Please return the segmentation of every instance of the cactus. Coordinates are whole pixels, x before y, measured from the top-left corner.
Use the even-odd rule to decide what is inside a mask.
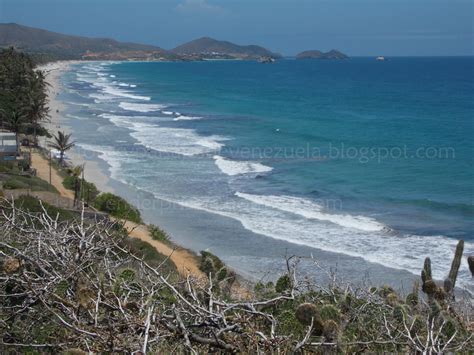
[[[464,241],[460,240],[457,245],[454,258],[452,262],[451,268],[448,277],[445,282],[445,290],[448,294],[449,293],[453,290],[454,290],[457,277],[463,253],[464,245]]]
[[[422,291],[426,293],[426,284],[427,282],[432,280],[431,261],[429,257],[428,256],[425,260],[423,269],[421,273],[422,285]]]
[[[430,319],[432,319],[436,317],[440,314],[441,310],[441,307],[437,301],[433,300],[430,303],[430,309],[431,307],[430,315]]]
[[[332,305],[324,305],[320,310],[320,315],[322,320],[324,321],[328,320],[332,320],[336,322],[339,322],[341,317],[339,309]]]
[[[412,293],[408,294],[406,298],[406,303],[411,306],[417,306],[419,302],[419,282],[417,281],[415,281],[413,285],[413,288]]]
[[[402,323],[407,316],[408,313],[406,305],[396,305],[393,309],[392,313],[393,313],[394,318],[401,323]]]
[[[310,303],[304,303],[299,305],[296,310],[295,315],[298,321],[303,325],[309,326],[313,321],[313,335],[321,335],[324,329],[322,320],[319,312],[317,308],[314,304]]]
[[[21,260],[12,257],[8,257],[4,260],[3,265],[3,271],[8,274],[11,274],[16,272],[20,269],[21,265]]]
[[[333,340],[337,339],[339,332],[339,325],[333,320],[328,320],[324,322],[323,327],[323,334],[325,338],[329,341],[333,341]]]
[[[464,241],[460,240],[457,245],[454,258],[452,262],[450,271],[448,276],[445,280],[443,289],[437,286],[432,279],[431,262],[430,258],[427,257],[425,260],[423,269],[421,273],[422,285],[422,291],[427,294],[430,299],[434,298],[439,301],[445,300],[447,295],[451,295],[455,287],[457,277],[463,253],[464,245]],[[474,260],[470,263],[472,263],[472,269],[474,269]]]
[[[467,259],[469,267],[472,277],[474,277],[474,256],[470,255]]]
[[[392,292],[393,293],[388,294],[386,298],[387,303],[391,306],[395,306],[397,305],[399,301],[398,297],[396,293]]]
[[[425,326],[425,322],[423,318],[419,315],[415,315],[412,320],[411,323],[410,329],[410,333],[413,337],[416,333],[417,335]]]
[[[90,287],[90,284],[87,279],[83,278],[81,278],[77,281],[76,290],[76,298],[78,302],[79,305],[85,309],[92,309],[95,305],[94,300],[95,294],[94,290]]]
[[[424,291],[428,296],[434,296],[437,291],[438,287],[434,281],[432,280],[427,280],[424,285],[425,288]]]
[[[317,308],[314,304],[310,303],[303,303],[298,306],[296,310],[296,314],[295,315],[298,321],[303,325],[310,325],[312,319],[320,318],[320,316],[319,312]]]

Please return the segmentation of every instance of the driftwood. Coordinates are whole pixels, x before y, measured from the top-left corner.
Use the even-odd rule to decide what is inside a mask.
[[[86,222],[84,218],[60,222],[57,216],[50,216],[45,209],[42,213],[31,213],[19,210],[11,203],[3,202],[0,231],[0,261],[2,265],[0,276],[0,330],[2,335],[0,349],[17,350],[32,348],[53,352],[71,349],[81,349],[88,352],[135,353],[188,353],[228,352],[261,353],[265,352],[286,353],[337,350],[342,348],[362,351],[388,345],[393,350],[427,353],[467,350],[472,344],[472,337],[459,337],[456,333],[449,339],[440,336],[446,324],[428,315],[423,320],[424,331],[413,331],[420,324],[403,313],[401,323],[394,325],[386,319],[393,314],[394,308],[368,291],[330,287],[318,289],[318,293],[330,298],[346,293],[359,300],[348,313],[346,323],[354,322],[369,309],[377,309],[376,320],[380,325],[367,341],[350,341],[336,338],[330,341],[323,336],[314,336],[313,319],[301,336],[281,332],[278,321],[272,313],[272,308],[295,300],[306,292],[317,289],[306,280],[299,280],[296,273],[298,260],[293,257],[287,259],[289,288],[278,295],[246,302],[235,302],[215,291],[211,281],[209,285],[202,285],[191,278],[179,279],[163,273],[160,266],[154,267],[129,251],[123,242],[126,235],[119,224],[101,219],[94,223]]]

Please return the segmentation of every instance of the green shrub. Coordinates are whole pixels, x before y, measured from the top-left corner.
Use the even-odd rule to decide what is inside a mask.
[[[18,171],[18,169],[14,163],[12,162],[7,161],[3,161],[1,162],[0,163],[0,173],[9,173]]]
[[[18,166],[22,171],[26,171],[30,169],[30,165],[28,160],[24,159],[23,160],[19,160],[18,162]]]
[[[170,238],[168,234],[163,230],[159,227],[155,225],[151,224],[149,226],[148,224],[148,229],[152,238],[153,239],[161,242],[168,243],[170,242]]]
[[[137,208],[128,203],[127,201],[122,198],[111,193],[101,193],[95,200],[93,204],[95,208],[103,212],[109,213],[111,215],[115,217],[128,220],[137,223],[142,223],[141,215]]]
[[[153,246],[141,240],[135,238],[131,238],[127,237],[124,241],[124,246],[128,249],[135,255],[140,257],[146,262],[153,267],[160,266],[160,271],[163,274],[168,274],[177,275],[177,271],[175,266],[173,262],[168,258],[164,255],[159,253]]]
[[[225,265],[220,258],[219,258],[215,255],[207,251],[201,251],[201,261],[208,259],[212,261],[212,264],[216,272],[225,267]]]
[[[55,187],[51,185],[47,182],[37,177],[31,176],[22,176],[16,175],[18,176],[10,176],[3,184],[4,189],[28,189],[32,191],[45,191],[58,193]]]
[[[341,316],[339,309],[332,305],[325,305],[321,307],[320,312],[321,317],[324,321],[328,320],[332,320],[336,322],[340,322]]]
[[[301,324],[306,326],[311,324],[312,320],[314,321],[316,319],[320,320],[320,314],[317,308],[314,304],[310,303],[305,303],[301,304],[296,308],[295,315],[296,318]]]
[[[42,213],[43,209],[40,202],[37,198],[30,196],[19,196],[15,201],[15,207],[24,211],[27,211],[31,213]],[[41,202],[44,208],[50,217],[55,218],[58,214],[60,221],[70,220],[76,217],[72,212],[55,207],[45,202]]]
[[[278,280],[275,286],[275,288],[276,292],[281,293],[282,293],[290,289],[291,287],[291,281],[289,275],[282,275]]]
[[[82,187],[80,193],[80,199],[81,199],[87,202],[93,203],[99,194],[100,192],[94,184],[85,180],[85,179],[78,178],[74,176],[67,176],[63,181],[63,186],[70,190],[75,191],[75,187],[77,182]]]

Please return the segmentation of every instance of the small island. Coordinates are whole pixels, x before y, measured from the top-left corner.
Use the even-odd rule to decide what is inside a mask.
[[[348,59],[349,57],[345,54],[337,50],[334,50],[334,49],[327,52],[323,52],[318,50],[312,50],[304,51],[298,54],[297,53],[296,59]]]

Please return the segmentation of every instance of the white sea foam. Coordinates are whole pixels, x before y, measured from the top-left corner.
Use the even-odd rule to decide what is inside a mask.
[[[76,115],[68,114],[65,116],[68,118],[70,118],[83,121],[89,119],[89,117],[80,116]]]
[[[157,151],[182,155],[186,156],[190,156],[209,153],[221,149],[223,144],[220,142],[227,139],[224,137],[214,135],[205,137],[198,135],[193,129],[187,129],[164,127],[151,123],[137,121],[137,116],[133,119],[111,115],[107,117],[111,122],[119,127],[131,130],[131,136],[140,142],[140,144],[146,147]]]
[[[124,102],[120,102],[119,107],[120,107],[125,110],[139,112],[145,113],[150,112],[154,112],[166,108],[166,106],[165,105],[157,104],[146,104],[136,103]]]
[[[215,163],[220,170],[225,174],[231,176],[246,174],[265,173],[269,172],[273,170],[273,168],[256,162],[242,161],[237,161],[224,158],[218,155],[213,156]]]
[[[76,146],[82,149],[93,152],[97,153],[97,156],[108,164],[110,174],[112,178],[119,179],[119,174],[121,167],[125,157],[121,154],[117,152],[111,147],[86,144],[79,143]]]
[[[130,84],[130,87],[133,88],[137,87],[138,86],[134,84]]]
[[[86,82],[99,89],[103,97],[100,101],[112,100],[116,98],[127,98],[135,100],[150,101],[151,97],[136,94],[127,90],[124,90],[123,87],[128,87],[133,88],[137,86],[124,83],[117,83],[117,81],[110,82],[107,77],[114,78],[117,76],[103,72],[105,65],[101,64],[102,65],[87,65],[82,67],[82,71],[77,72],[76,75],[78,81]]]
[[[173,120],[175,121],[188,120],[198,120],[202,119],[202,117],[196,116],[191,116],[181,115],[177,117],[176,116]]]
[[[188,207],[202,210],[238,220],[247,229],[255,233],[301,245],[307,246],[331,252],[340,253],[354,257],[359,257],[369,262],[376,263],[391,268],[408,271],[418,276],[422,267],[424,259],[428,254],[432,258],[433,277],[440,280],[445,278],[449,271],[449,263],[445,260],[451,260],[457,241],[444,236],[397,235],[383,230],[374,232],[342,227],[339,225],[311,218],[306,218],[299,213],[288,212],[278,208],[271,207],[242,198],[226,200],[206,197],[178,199],[176,197],[155,193],[156,197]],[[471,275],[466,265],[462,265],[458,279],[460,286],[469,286]],[[310,204],[306,201],[300,201],[296,204],[291,200],[295,197],[287,197],[294,210],[305,210],[309,207],[321,209],[317,204]],[[468,242],[465,245],[465,255],[474,254],[474,243]]]
[[[382,224],[371,218],[363,216],[355,216],[347,214],[333,214],[322,212],[322,207],[309,200],[301,198],[288,196],[256,195],[238,192],[236,192],[236,196],[251,201],[251,202],[287,212],[297,214],[309,219],[313,219],[330,222],[345,228],[355,229],[368,232],[373,232],[382,231],[387,228]]]
[[[120,97],[125,98],[129,98],[135,100],[150,101],[152,97],[133,94],[127,91],[123,90],[119,88],[113,84],[106,82],[102,82],[98,81],[93,83],[94,86],[101,89],[101,91],[107,94],[120,98]]]
[[[170,111],[162,111],[162,114],[167,115],[174,115],[174,112]]]

